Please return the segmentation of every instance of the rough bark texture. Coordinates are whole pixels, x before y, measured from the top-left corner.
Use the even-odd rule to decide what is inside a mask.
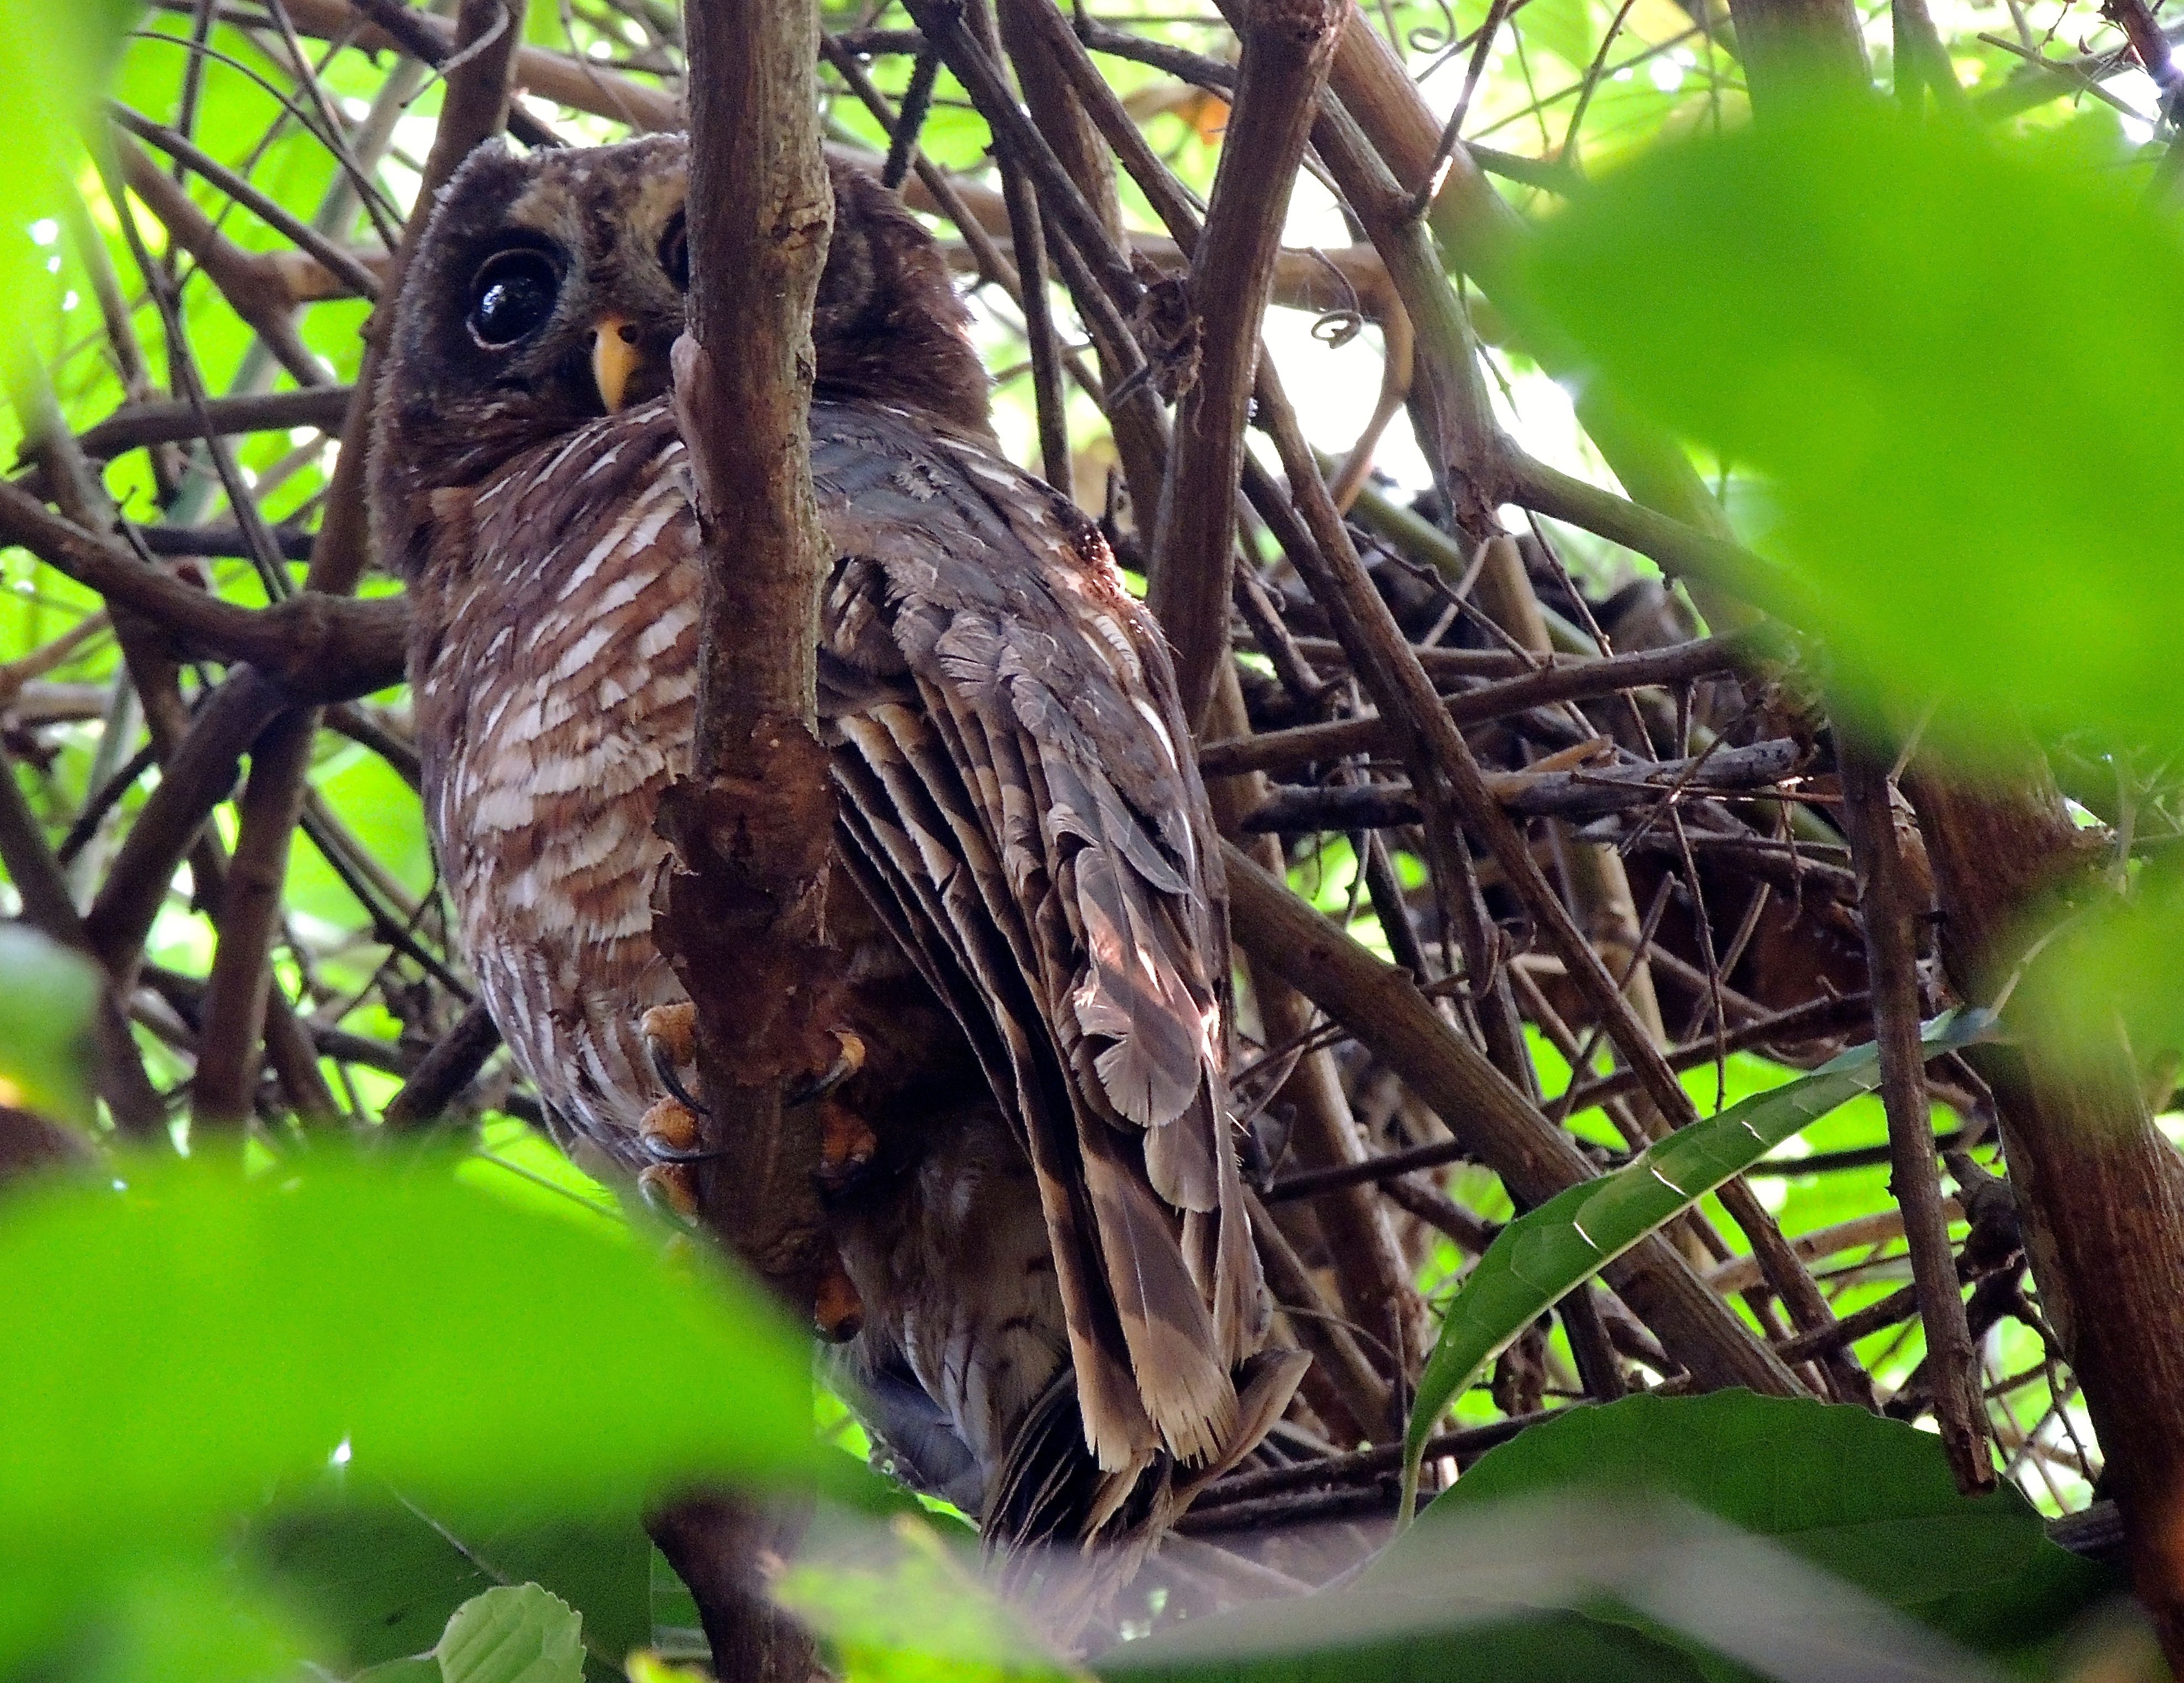
[[[674,347],[675,409],[691,465],[705,562],[694,772],[665,797],[656,824],[675,851],[657,902],[655,934],[696,1007],[698,1062],[706,1101],[697,1186],[700,1220],[759,1273],[800,1319],[811,1317],[827,1245],[814,1177],[821,1148],[815,1107],[783,1111],[782,1078],[826,1063],[818,1046],[828,970],[821,927],[834,806],[825,750],[816,736],[816,615],[827,554],[811,480],[808,413],[815,366],[810,326],[833,218],[812,81],[820,40],[816,11],[805,0],[694,0],[685,8],[691,135],[688,226],[691,275],[689,330]],[[660,1516],[654,1530],[699,1600],[722,1683],[801,1682],[812,1664],[809,1637],[767,1601],[758,1566],[768,1520],[743,1503],[697,1496]]]
[[[2081,1380],[2126,1527],[2135,1588],[2153,1617],[2172,1669],[2184,1663],[2184,1164],[2153,1124],[2126,1050],[2120,1042],[2106,1059],[2062,1067],[2035,1044],[1980,1049],[1974,1062],[1995,1093],[2009,1173],[2042,1306]],[[1907,781],[1933,865],[1940,910],[1942,957],[1958,993],[1975,1001],[1993,998],[2025,951],[2029,910],[2086,867],[2088,849],[2044,766],[2031,756],[2014,777],[1975,789],[1919,767]]]

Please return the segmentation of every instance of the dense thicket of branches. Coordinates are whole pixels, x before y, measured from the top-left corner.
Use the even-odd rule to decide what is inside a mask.
[[[2022,950],[2014,921],[2036,893],[2100,854],[2081,822],[2098,816],[2142,850],[2176,839],[2162,793],[2026,750],[1975,789],[1916,739],[1838,737],[1796,645],[1737,599],[1762,565],[1737,547],[1736,463],[1694,464],[1589,385],[1565,404],[1557,347],[1525,340],[1499,303],[1539,215],[1613,159],[1663,135],[1781,114],[1819,76],[1992,124],[2044,125],[2074,102],[2104,102],[2150,137],[2176,74],[2146,8],[2010,2],[2006,15],[1765,0],[1496,0],[1488,8],[1254,0],[1157,14],[1034,0],[910,0],[822,14],[816,74],[830,144],[931,215],[974,302],[1012,446],[1100,518],[1172,638],[1228,851],[1263,1176],[1254,1209],[1281,1332],[1316,1357],[1279,1460],[1217,1483],[1184,1520],[1177,1608],[1333,1577],[1385,1535],[1405,1422],[1441,1298],[1507,1221],[1736,1100],[1877,1039],[1883,1103],[1847,1109],[1560,1300],[1435,1426],[1440,1480],[1552,1408],[1735,1385],[1933,1423],[1966,1491],[2007,1478],[2056,1515],[2114,1495],[2172,1655],[2184,1638],[2184,1531],[2157,1519],[2184,1475],[2184,1244],[2176,1162],[2120,1049],[2088,1067],[1990,1046],[1922,1062],[1920,1019],[1996,995]],[[69,215],[37,230],[55,278],[22,312],[42,356],[16,376],[17,468],[0,493],[10,599],[0,611],[0,894],[11,914],[94,959],[104,978],[98,1091],[117,1141],[292,1151],[325,1133],[472,1128],[480,1157],[585,1200],[601,1196],[544,1149],[456,953],[426,850],[401,674],[403,605],[371,558],[359,493],[375,340],[418,203],[503,116],[517,145],[576,143],[682,125],[682,21],[657,0],[164,0],[131,41]]]

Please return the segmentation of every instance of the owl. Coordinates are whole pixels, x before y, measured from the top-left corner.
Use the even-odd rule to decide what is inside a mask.
[[[832,560],[818,649],[821,725],[840,799],[828,922],[846,968],[840,1030],[865,1057],[833,1097],[866,1129],[873,1149],[827,1201],[833,1234],[864,1308],[861,1329],[830,1358],[898,1473],[972,1512],[1000,1542],[1153,1536],[1201,1482],[1245,1454],[1283,1411],[1303,1359],[1264,1346],[1268,1308],[1246,1218],[1226,1088],[1228,959],[1218,849],[1161,640],[1090,521],[996,452],[984,377],[937,247],[893,196],[852,170],[835,171],[836,224],[814,317],[813,476]],[[376,408],[370,481],[376,538],[413,605],[410,664],[428,823],[480,992],[564,1147],[595,1170],[644,1172],[661,1151],[644,1118],[661,1093],[640,1024],[682,995],[650,933],[659,795],[687,766],[696,708],[699,560],[688,466],[669,402],[670,348],[686,319],[685,142],[658,136],[621,146],[516,155],[493,143],[470,159],[441,195],[396,304]]]

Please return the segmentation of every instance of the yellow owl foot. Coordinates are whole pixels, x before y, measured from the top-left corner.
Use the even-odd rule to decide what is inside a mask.
[[[828,1343],[845,1343],[856,1337],[864,1324],[864,1307],[861,1296],[842,1262],[838,1252],[830,1246],[818,1280],[813,1310],[815,1329]]]
[[[641,1170],[638,1177],[638,1187],[647,1205],[660,1214],[687,1226],[694,1226],[698,1220],[698,1199],[694,1170],[687,1163],[669,1162],[655,1163]]]
[[[832,1198],[850,1190],[867,1173],[877,1155],[879,1143],[875,1132],[858,1113],[830,1096],[821,1101],[820,1117],[822,1131],[820,1160],[814,1174],[823,1194]]]
[[[639,1142],[648,1156],[659,1162],[688,1162],[699,1157],[700,1115],[680,1098],[663,1098],[655,1102],[638,1121]]]
[[[826,1070],[791,1080],[784,1090],[783,1103],[791,1106],[814,1102],[825,1098],[861,1070],[866,1059],[866,1042],[855,1031],[838,1027],[832,1030],[838,1048],[835,1058]]]
[[[704,1107],[685,1083],[685,1071],[694,1083],[696,1063],[695,1006],[687,1001],[647,1009],[640,1020],[639,1031],[655,1076],[667,1093],[693,1114],[702,1114]]]

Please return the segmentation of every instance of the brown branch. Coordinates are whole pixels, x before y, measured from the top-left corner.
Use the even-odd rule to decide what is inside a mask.
[[[1868,1020],[1871,1006],[1862,994],[1837,1000],[1819,1000],[1753,1021],[1718,1039],[1710,1038],[1672,1049],[1666,1055],[1672,1067],[1679,1071],[1702,1067],[1725,1052],[1799,1041],[1847,1028]],[[1318,1196],[1343,1187],[1391,1181],[1412,1173],[1464,1161],[1473,1156],[1472,1147],[1460,1138],[1379,1155],[1357,1163],[1290,1174],[1276,1181],[1265,1195],[1268,1204]],[[1758,1164],[1751,1173],[1793,1174],[1825,1172],[1830,1168],[1865,1167],[1889,1161],[1887,1146],[1778,1161]],[[1580,1086],[1556,1108],[1578,1112],[1636,1089],[1636,1078],[1625,1071]],[[1936,1150],[1946,1149],[1957,1136],[1936,1136]]]
[[[699,1218],[756,1271],[801,1320],[811,1319],[827,1243],[814,1177],[820,1153],[816,1106],[783,1110],[783,1078],[823,1067],[831,966],[822,930],[834,810],[827,756],[816,733],[819,592],[829,557],[810,473],[811,318],[831,229],[832,201],[812,85],[820,34],[810,0],[693,0],[685,8],[691,102],[688,226],[691,276],[689,327],[673,348],[674,407],[692,471],[704,567],[694,766],[663,797],[656,823],[673,850],[655,904],[654,934],[696,1008],[699,1067],[707,1099],[697,1179]],[[802,1682],[813,1663],[810,1637],[766,1599],[759,1567],[773,1524],[749,1503],[688,1496],[655,1519],[653,1532],[697,1597],[722,1683]]]
[[[1926,1341],[1929,1383],[1939,1435],[1960,1490],[1970,1495],[1993,1488],[1996,1476],[1987,1441],[1979,1361],[1965,1313],[1936,1157],[1919,1045],[1920,1008],[1915,928],[1926,907],[1912,900],[1887,766],[1837,734],[1844,813],[1859,869],[1867,960],[1892,1154],[1891,1189],[1900,1207]]]
[[[1034,419],[1043,475],[1050,486],[1067,495],[1073,482],[1061,375],[1061,352],[1050,292],[1043,222],[1036,192],[1013,154],[998,148],[994,154],[1008,218],[1011,250],[1020,275],[1016,297],[1023,316],[1033,382]],[[921,89],[928,99],[940,60],[929,50],[919,57],[911,91]],[[998,56],[1001,48],[990,6],[978,8],[979,26],[988,34],[989,50]],[[895,159],[911,141],[911,129],[899,125],[894,136],[888,165],[890,176],[896,172]],[[900,122],[906,125],[912,119],[907,109]]]
[[[1853,0],[1729,0],[1729,8],[1755,113],[1765,119],[1793,109],[1817,97],[1861,96],[1870,90],[1870,74],[1864,47],[1861,15]]]
[[[251,1112],[272,978],[268,959],[280,927],[291,838],[298,815],[315,726],[312,710],[284,714],[251,748],[251,773],[237,804],[238,841],[226,872],[215,913],[219,935],[208,984],[198,1063],[191,1089],[192,1131],[242,1126]]]
[[[18,783],[14,766],[4,751],[0,750],[0,867],[16,891],[22,921],[58,943],[96,959],[97,956],[42,828]],[[165,1124],[165,1109],[146,1071],[122,1010],[120,993],[109,978],[100,1000],[96,1025],[98,1085],[122,1134],[141,1140],[155,1135]]]
[[[443,32],[448,25],[411,9],[400,0],[354,0],[357,9],[365,14],[406,52],[434,70],[441,70],[450,55],[452,42]],[[509,131],[526,147],[558,147],[565,142],[551,128],[516,105],[512,105],[508,120]],[[521,50],[515,76],[520,86],[523,79],[522,56],[532,49]],[[299,8],[284,2],[281,9],[292,14]]]
[[[410,1073],[404,1084],[383,1111],[381,1122],[390,1130],[406,1131],[430,1126],[442,1117],[449,1101],[474,1079],[502,1039],[485,1006],[474,1003]]]
[[[1811,617],[1797,612],[1809,599],[1806,587],[1789,571],[1754,554],[1724,535],[1632,501],[1522,455],[1505,460],[1503,489],[1510,501],[1608,539],[1658,562],[1669,575],[1745,595],[1764,594],[1771,605],[1796,617]],[[1749,622],[1748,610],[1736,622]]]
[[[2171,1667],[2184,1668],[2184,1535],[2175,1522],[2184,1490],[2184,1166],[2149,1114],[2137,1070],[2120,1037],[2064,1061],[2029,1034],[2017,1045],[1981,1049],[1966,1056],[1992,1089],[2029,1256],[2044,1307],[2079,1378],[2124,1518],[2134,1585],[2153,1619]],[[2077,829],[2043,762],[2028,749],[2014,768],[1992,767],[1975,788],[1917,760],[1903,784],[1918,812],[1937,889],[1942,953],[1953,987],[1968,1000],[1991,1000],[2016,967],[2035,929],[2027,914],[2094,867],[2098,846]]]
[[[1017,101],[999,68],[965,23],[963,0],[906,0],[906,8],[968,93],[995,137],[1029,172],[1038,190],[1043,209],[1089,269],[1108,298],[1125,309],[1134,306],[1143,289],[1112,243],[1106,226]]]
[[[314,426],[324,429],[338,428],[346,415],[354,389],[349,387],[320,386],[303,390],[210,398],[203,406],[203,412],[224,433],[235,434]],[[109,460],[131,449],[156,443],[194,440],[202,435],[198,406],[186,402],[162,400],[125,404],[77,437],[78,446],[87,457]]]
[[[1190,307],[1198,333],[1197,373],[1177,408],[1171,455],[1150,549],[1147,600],[1173,648],[1179,698],[1186,720],[1198,727],[1212,694],[1217,666],[1227,657],[1230,579],[1245,426],[1260,359],[1259,337],[1289,199],[1344,12],[1333,0],[1261,0],[1243,27],[1241,67],[1204,229],[1193,256],[1188,284]]]
[[[565,53],[523,46],[515,54],[514,82],[529,93],[568,107],[626,124],[640,131],[669,131],[683,126],[680,102],[661,89]],[[330,40],[351,40],[365,50],[396,49],[436,65],[462,47],[459,28],[443,18],[409,10],[407,18],[397,17],[391,4],[349,4],[347,0],[281,0],[298,31]],[[172,9],[195,11],[198,0],[159,0]]]
[[[209,156],[187,138],[119,103],[109,103],[109,114],[120,126],[169,154],[304,251],[361,297],[376,298],[381,279],[349,253],[240,176]]]
[[[1193,1511],[1215,1509],[1241,1502],[1296,1491],[1393,1479],[1401,1472],[1406,1451],[1401,1444],[1390,1444],[1292,1465],[1259,1468],[1233,1474],[1210,1485],[1197,1498]],[[1559,1409],[1511,1417],[1442,1434],[1429,1440],[1424,1453],[1428,1462],[1454,1455],[1462,1466],[1534,1426],[1568,1412]]]
[[[327,373],[302,343],[294,320],[294,303],[285,273],[270,254],[250,253],[227,237],[176,180],[164,172],[140,145],[117,132],[110,137],[125,184],[166,231],[170,249],[187,251],[239,317],[256,332],[284,369],[304,387],[323,385]],[[120,208],[120,192],[109,179],[109,192]]]
[[[1758,652],[1759,645],[1741,638],[1701,639],[1669,648],[1587,660],[1567,660],[1448,697],[1443,705],[1454,724],[1468,727],[1560,702],[1601,698],[1642,686],[1674,684],[1737,669]],[[1201,772],[1209,777],[1252,770],[1278,772],[1360,754],[1383,754],[1393,750],[1399,736],[1375,713],[1358,717],[1208,743],[1200,753]],[[1437,655],[1473,652],[1419,649],[1417,655],[1430,677],[1445,670]],[[1322,654],[1317,639],[1298,639],[1297,647],[1309,657]],[[1504,667],[1516,658],[1495,655],[1493,663]]]
[[[370,694],[402,680],[407,632],[407,609],[398,599],[346,600],[308,590],[266,610],[253,610],[224,600],[148,565],[114,542],[88,533],[13,484],[0,481],[0,538],[28,549],[65,576],[134,612],[175,640],[182,657],[248,661],[291,701],[341,700]]]
[[[318,722],[315,709],[280,719],[252,750],[252,773],[239,807],[239,837],[218,912],[219,937],[209,984],[192,1114],[201,1123],[239,1122],[248,1116],[271,981],[268,967],[292,832],[302,810],[304,783]],[[436,194],[476,146],[504,127],[510,98],[510,72],[522,27],[523,0],[463,0],[454,26],[460,64],[449,79],[415,210],[384,277],[389,295],[397,295]],[[373,393],[384,339],[384,324],[368,338],[326,498],[326,510],[306,571],[306,589],[346,596],[361,577],[371,554],[364,493]]]
[[[1483,773],[1484,787],[1506,811],[1529,816],[1585,819],[1626,811],[1686,794],[1769,789],[1797,771],[1808,756],[1802,744],[1782,738],[1683,761],[1610,765],[1597,769]],[[1362,785],[1279,788],[1244,823],[1249,832],[1293,833],[1397,827],[1421,822],[1419,805],[1409,783],[1384,783]]]
[[[1495,1170],[1519,1205],[1532,1207],[1593,1175],[1591,1166],[1573,1140],[1531,1105],[1470,1043],[1456,1034],[1407,974],[1377,959],[1306,905],[1240,850],[1224,846],[1234,933],[1251,960],[1312,999],[1372,1051],[1459,1134],[1479,1161]],[[1742,1385],[1770,1395],[1801,1395],[1796,1379],[1702,1283],[1680,1256],[1656,1234],[1607,1270],[1609,1282],[1702,1385]]]

